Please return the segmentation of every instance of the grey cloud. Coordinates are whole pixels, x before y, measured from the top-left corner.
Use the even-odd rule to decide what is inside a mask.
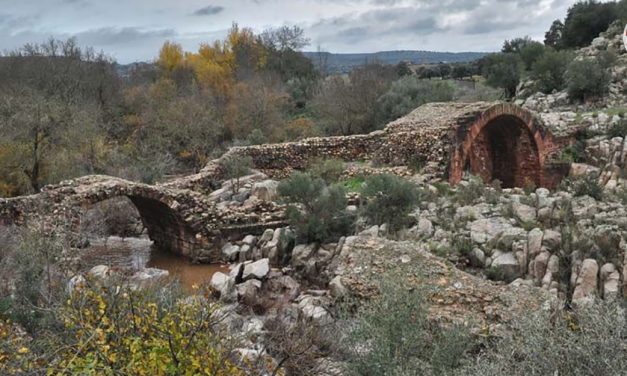
[[[116,27],[108,27],[106,28],[102,28],[89,30],[75,34],[78,39],[84,43],[101,46],[111,46],[121,44],[126,44],[143,40],[156,38],[160,39],[171,38],[178,34],[172,29],[144,30],[134,27],[114,28]]]
[[[196,10],[193,14],[197,16],[201,16],[214,15],[220,13],[224,11],[224,7],[220,6],[209,5],[202,8]]]

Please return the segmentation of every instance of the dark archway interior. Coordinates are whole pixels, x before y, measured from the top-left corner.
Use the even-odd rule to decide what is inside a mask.
[[[505,115],[496,118],[487,124],[476,137],[472,144],[468,158],[471,173],[480,176],[487,184],[498,179],[504,188],[533,186],[540,186],[540,165],[537,147],[531,133],[521,120],[513,116]]]
[[[120,196],[97,202],[86,212],[85,219],[82,224],[82,230],[90,234],[103,236],[116,235],[125,237],[130,236],[138,236],[145,227],[149,237],[159,249],[183,255],[190,256],[194,241],[194,233],[178,214],[167,205],[157,200],[139,196]],[[140,220],[142,225],[138,226]]]

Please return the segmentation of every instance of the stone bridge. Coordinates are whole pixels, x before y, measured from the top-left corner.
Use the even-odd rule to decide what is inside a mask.
[[[138,211],[150,238],[156,246],[194,260],[209,262],[217,261],[220,255],[213,250],[217,248],[221,240],[234,232],[259,231],[269,226],[277,227],[281,225],[282,213],[281,207],[272,203],[261,203],[244,211],[227,211],[218,207],[204,195],[190,190],[169,188],[158,185],[146,185],[108,176],[95,175],[62,182],[57,185],[46,186],[39,194],[0,200],[0,225],[36,226],[49,233],[61,228],[76,233],[81,232],[81,222],[84,211],[93,205],[106,200],[123,196],[128,197]],[[276,214],[267,216],[264,222],[258,217],[260,212]]]
[[[423,173],[457,184],[467,171],[482,177],[486,183],[498,178],[505,187],[532,185],[554,188],[569,169],[554,157],[572,141],[570,137],[555,138],[547,126],[532,113],[510,103],[479,102],[474,103],[434,103],[421,106],[408,115],[389,124],[382,130],[368,134],[342,137],[311,138],[296,142],[233,148],[219,159],[210,162],[201,172],[159,185],[146,185],[106,176],[89,176],[46,187],[40,194],[9,199],[0,199],[0,224],[24,225],[30,222],[46,223],[48,227],[63,226],[75,229],[80,227],[82,209],[101,201],[120,196],[127,196],[137,208],[152,240],[160,247],[199,261],[215,261],[219,256],[217,243],[228,236],[261,231],[265,228],[281,226],[284,222],[282,207],[272,202],[259,202],[252,206],[225,209],[209,199],[208,194],[219,187],[224,175],[222,160],[232,155],[246,155],[252,157],[254,167],[272,177],[283,177],[293,170],[304,169],[316,158],[336,158],[348,161],[368,161],[378,165],[399,166],[411,164],[423,166]]]

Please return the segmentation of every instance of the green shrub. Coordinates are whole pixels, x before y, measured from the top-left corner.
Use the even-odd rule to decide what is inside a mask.
[[[315,161],[309,166],[308,170],[313,177],[320,178],[324,180],[328,184],[338,182],[345,169],[344,162],[340,160],[330,158],[332,159],[319,159]]]
[[[565,74],[568,94],[572,100],[581,100],[585,101],[589,99],[603,97],[609,90],[609,86],[611,78],[610,74],[597,61],[590,59],[576,60],[570,63]]]
[[[602,200],[604,194],[603,187],[599,184],[598,180],[598,176],[595,174],[590,174],[585,176],[572,179],[566,179],[563,183],[563,187],[572,191],[575,196],[583,196],[587,195],[597,200]]]
[[[579,309],[575,312],[548,310],[533,311],[515,318],[511,334],[505,336],[500,340],[490,344],[477,356],[473,365],[464,368],[458,375],[502,376],[553,375],[585,376],[596,375],[622,375],[627,367],[627,358],[625,354],[625,344],[627,327],[623,309],[617,304],[600,303]]]
[[[471,205],[477,200],[484,196],[485,190],[485,186],[481,178],[476,176],[471,176],[467,183],[463,183],[458,185],[456,193],[456,197],[457,201],[460,205]]]
[[[278,192],[289,205],[286,213],[291,226],[295,229],[298,240],[308,242],[323,242],[336,240],[350,231],[354,218],[346,210],[347,203],[345,190],[342,185],[336,184],[329,186],[320,178],[312,178],[309,174],[297,172],[279,184]]]
[[[355,325],[349,329],[345,345],[347,360],[347,370],[350,375],[370,376],[381,375],[447,375],[460,364],[472,343],[466,329],[458,326],[446,330],[428,320],[428,307],[423,296],[424,292],[418,289],[408,288],[407,282],[399,277],[388,277],[381,282],[379,298],[368,303],[357,313]]]
[[[544,93],[551,93],[555,90],[562,90],[565,86],[565,76],[566,68],[573,58],[573,54],[568,51],[556,51],[548,49],[533,65],[532,70],[532,78],[536,81],[537,89]]]
[[[486,79],[487,84],[494,87],[502,88],[508,98],[512,98],[515,95],[516,89],[519,83],[524,69],[524,65],[518,53],[501,53],[487,56],[484,61],[483,75]]]
[[[389,90],[377,100],[378,116],[378,123],[383,125],[407,114],[419,106],[431,102],[444,102],[453,101],[454,87],[445,81],[440,81],[424,80],[414,76],[405,76],[394,82],[393,82]]]
[[[367,176],[362,192],[362,196],[365,200],[365,204],[362,209],[364,215],[370,224],[380,224],[387,223],[393,231],[397,230],[408,223],[409,219],[408,215],[414,207],[419,202],[419,191],[414,184],[398,176],[386,174]]]

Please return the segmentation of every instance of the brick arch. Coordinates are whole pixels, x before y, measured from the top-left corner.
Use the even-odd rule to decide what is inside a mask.
[[[455,137],[455,149],[452,155],[449,172],[449,182],[454,185],[461,180],[465,169],[469,167],[472,173],[479,175],[487,182],[496,179],[503,181],[505,187],[521,186],[530,183],[540,186],[546,186],[544,173],[546,157],[554,149],[552,137],[539,121],[531,112],[510,103],[502,103],[493,106],[478,115],[474,121],[468,126],[458,128]]]

